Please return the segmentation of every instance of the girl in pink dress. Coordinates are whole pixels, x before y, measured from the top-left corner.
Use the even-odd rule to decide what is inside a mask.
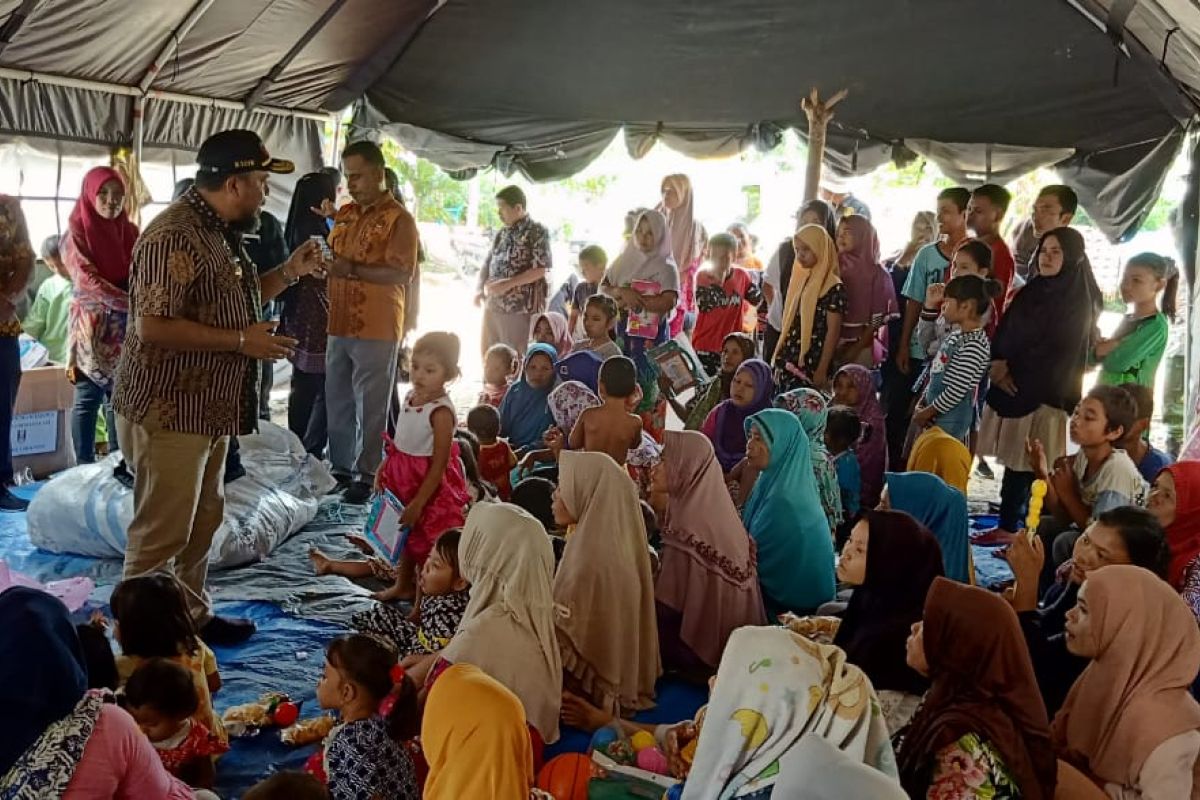
[[[467,484],[454,432],[456,424],[455,408],[446,391],[446,384],[458,377],[459,340],[453,333],[435,332],[421,337],[413,348],[411,373],[412,389],[405,398],[398,417],[394,439],[385,437],[385,460],[377,475],[377,487],[389,491],[406,506],[400,523],[410,529],[395,584],[378,598],[382,600],[411,599],[414,592],[414,571],[423,565],[439,536],[448,529],[461,527],[465,521],[465,509],[469,501]]]

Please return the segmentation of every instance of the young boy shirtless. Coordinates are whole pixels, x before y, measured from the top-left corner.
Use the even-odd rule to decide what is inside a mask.
[[[601,367],[599,375],[599,392],[603,405],[583,411],[569,436],[569,449],[608,453],[619,465],[625,465],[629,450],[637,448],[641,444],[642,424],[641,417],[628,411],[628,402],[637,390],[636,368],[632,360],[623,356],[608,358]]]

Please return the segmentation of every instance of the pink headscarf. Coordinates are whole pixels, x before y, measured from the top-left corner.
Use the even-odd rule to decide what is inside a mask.
[[[662,533],[662,569],[654,590],[657,601],[681,613],[680,638],[699,659],[710,666],[717,667],[729,635],[740,626],[764,624],[763,603],[757,576],[754,546],[725,487],[724,474],[706,437],[694,431],[665,433],[664,461],[670,495]]]
[[[531,321],[529,337],[530,342],[534,342],[534,332],[539,322],[545,318],[550,327],[554,340],[551,344],[557,352],[558,358],[562,358],[569,354],[572,348],[573,344],[569,329],[568,322],[560,313],[551,311],[534,316]]]
[[[81,193],[69,217],[68,226],[73,245],[82,256],[95,267],[100,276],[113,285],[124,288],[128,283],[133,247],[138,235],[138,229],[128,218],[124,210],[116,219],[105,219],[95,210],[95,201],[103,185],[111,180],[117,180],[124,188],[124,181],[117,171],[109,167],[95,167],[85,175]]]
[[[864,507],[873,508],[877,505],[883,488],[884,475],[887,465],[887,453],[885,416],[876,394],[871,372],[859,364],[849,364],[841,368],[835,376],[845,374],[853,380],[858,391],[859,401],[855,409],[862,425],[862,435],[856,446],[856,455],[860,466],[862,490],[861,501]]]
[[[661,206],[661,212],[665,215],[670,231],[671,248],[674,259],[681,273],[688,269],[699,256],[703,249],[705,234],[703,226],[695,220],[692,186],[689,177],[680,173],[664,177],[662,187],[672,186],[680,199],[680,205],[671,211]]]
[[[860,215],[852,215],[841,220],[839,225],[847,227],[855,242],[853,249],[839,253],[840,274],[847,296],[847,307],[843,326],[854,326],[850,332],[855,339],[860,333],[857,327],[870,323],[872,315],[893,313],[896,309],[896,300],[892,279],[880,263],[880,247],[877,234],[870,221]]]

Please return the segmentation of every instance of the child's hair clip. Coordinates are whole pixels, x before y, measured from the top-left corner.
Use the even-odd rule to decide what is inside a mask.
[[[406,676],[406,671],[404,667],[397,662],[391,669],[389,674],[393,685],[397,685],[403,682],[403,681]]]

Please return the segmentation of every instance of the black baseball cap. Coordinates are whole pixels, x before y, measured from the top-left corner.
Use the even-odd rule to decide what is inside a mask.
[[[198,172],[213,174],[234,174],[261,170],[279,174],[291,174],[296,168],[291,161],[272,158],[255,132],[243,129],[233,129],[216,133],[202,143],[197,156]]]

